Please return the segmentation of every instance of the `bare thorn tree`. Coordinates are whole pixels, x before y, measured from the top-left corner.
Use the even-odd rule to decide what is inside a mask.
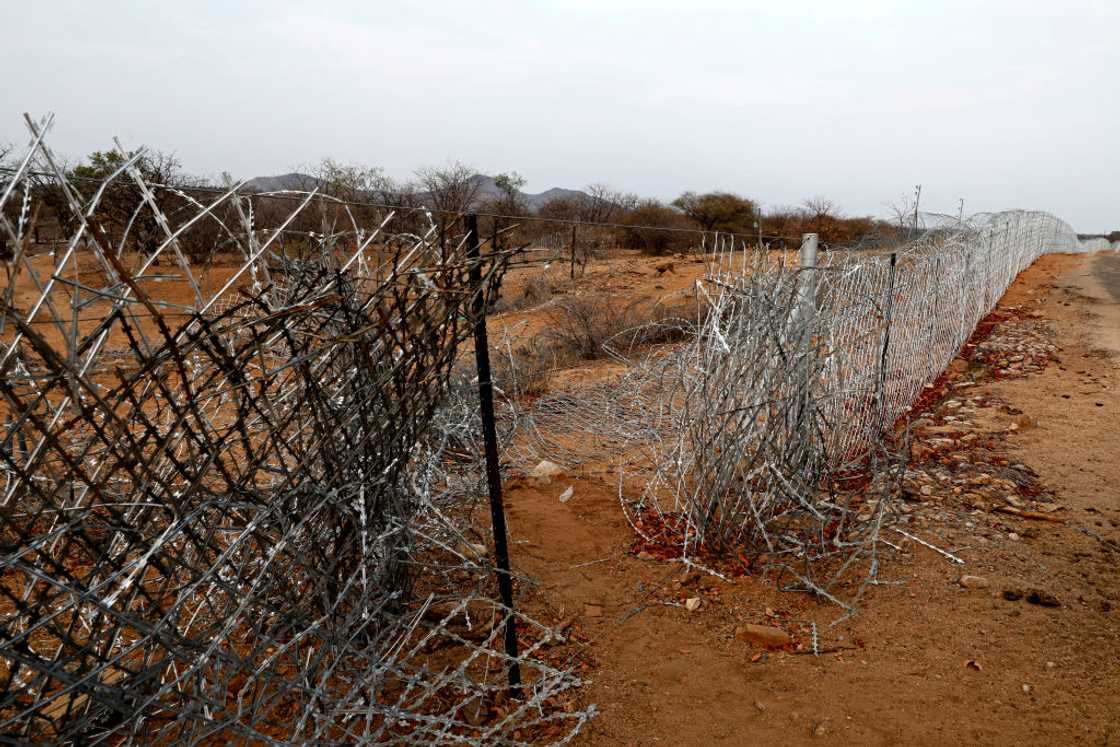
[[[839,212],[837,206],[833,201],[819,195],[805,200],[802,204],[813,226],[816,233],[820,234],[824,233],[826,227],[829,222],[839,217]]]
[[[481,186],[475,170],[470,166],[459,161],[453,161],[442,167],[425,167],[418,169],[415,173],[426,193],[425,197],[432,207],[438,211],[448,213],[465,213],[476,201]]]

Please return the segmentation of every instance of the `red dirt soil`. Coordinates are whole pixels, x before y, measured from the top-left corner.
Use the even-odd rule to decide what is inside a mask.
[[[887,560],[880,577],[891,583],[870,589],[857,616],[830,628],[842,610],[803,594],[777,591],[775,579],[746,576],[728,580],[688,573],[680,563],[640,559],[629,552],[635,536],[620,512],[617,475],[601,467],[543,485],[517,477],[505,484],[515,568],[540,582],[517,591],[534,615],[573,624],[587,686],[582,696],[602,712],[576,741],[587,745],[704,744],[932,744],[1115,743],[1120,740],[1120,589],[1115,572],[1120,555],[1120,459],[1116,459],[1120,420],[1115,390],[1120,360],[1120,256],[1045,256],[1019,278],[1000,304],[1034,310],[1057,335],[1060,360],[1036,375],[979,381],[969,394],[990,402],[971,425],[1009,461],[1030,466],[1060,507],[1047,522],[959,505],[932,497],[907,506],[917,519],[916,534],[964,559],[963,567],[901,537],[893,538],[903,551]],[[791,632],[797,646],[769,652],[735,638],[735,627],[750,623],[779,626]],[[1056,596],[1057,608],[1004,599],[1004,591],[1035,589]],[[809,652],[808,622],[819,626],[821,656]],[[987,588],[963,588],[961,574],[982,576]],[[1010,414],[1020,412],[1030,427],[1009,430]],[[675,605],[693,597],[702,600],[696,612]],[[571,484],[575,495],[562,504],[557,496]],[[674,281],[678,293],[696,275]]]

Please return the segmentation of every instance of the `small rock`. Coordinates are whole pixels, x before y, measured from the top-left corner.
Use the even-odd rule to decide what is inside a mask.
[[[487,554],[487,547],[483,544],[464,541],[459,544],[458,549],[459,553],[469,560],[474,561],[480,561],[486,558]]]
[[[1024,694],[1030,694],[1032,689],[1031,685],[1024,683],[1022,686],[1022,690]]]
[[[817,737],[825,736],[828,731],[826,722],[820,722],[815,725],[812,730],[812,736]]]
[[[1027,596],[1028,603],[1040,606],[1053,608],[1060,606],[1060,602],[1056,596],[1046,591],[1034,589],[1030,591]]]
[[[779,648],[789,645],[791,641],[789,634],[778,627],[753,624],[745,624],[735,628],[735,638],[741,641],[769,648]]]
[[[1002,592],[1002,596],[1006,601],[1010,601],[1012,602],[1021,600],[1023,597],[1023,591],[1016,589],[1006,589]]]
[[[1055,669],[1057,665],[1054,661],[1047,661],[1045,667],[1046,665],[1046,668],[1051,670]]]
[[[959,579],[958,583],[963,587],[969,589],[987,589],[990,585],[988,579],[979,576],[971,575],[962,575]]]
[[[645,561],[653,560],[654,556],[647,551],[643,550],[637,554],[637,559]]]
[[[686,600],[685,605],[686,610],[690,612],[695,612],[700,608],[701,604],[701,597],[693,597]]]
[[[931,496],[933,493],[933,489],[931,485],[922,485],[920,489],[920,493],[924,496]]]
[[[760,713],[766,711],[766,706],[760,701],[755,700],[754,706]]]
[[[1014,541],[1018,541],[1021,539],[1020,535],[1015,532],[1010,532],[1007,536],[1009,540]]]
[[[541,460],[529,473],[529,477],[533,478],[540,485],[546,485],[552,482],[554,478],[562,476],[565,474],[564,468],[557,464],[548,460]]]
[[[573,495],[574,491],[574,486],[570,486],[560,494],[559,499],[560,503],[565,503],[569,501]]]

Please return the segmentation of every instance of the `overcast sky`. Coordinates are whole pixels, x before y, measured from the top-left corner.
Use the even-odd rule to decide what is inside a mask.
[[[528,191],[605,182],[617,189],[670,199],[683,190],[731,189],[774,207],[825,194],[851,214],[886,214],[885,204],[922,183],[924,209],[955,213],[961,196],[967,212],[1020,207],[1050,210],[1085,232],[1120,229],[1120,1],[878,2],[567,0],[548,2],[209,1],[167,2],[0,0],[0,140],[25,142],[21,112],[57,114],[53,146],[71,158],[111,144],[111,137],[177,153],[188,172],[248,176],[281,173],[325,156],[380,166],[391,176],[406,177],[418,166],[458,158],[488,173],[517,170],[528,179]]]

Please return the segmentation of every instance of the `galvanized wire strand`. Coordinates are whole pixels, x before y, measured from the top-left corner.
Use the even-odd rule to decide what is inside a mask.
[[[566,743],[595,712],[571,702],[579,678],[547,655],[556,633],[520,611],[515,611],[525,689],[521,701],[508,701],[502,621],[510,612],[496,600],[492,566],[469,515],[478,480],[473,415],[453,372],[472,322],[471,300],[478,291],[491,297],[511,255],[502,250],[471,260],[462,234],[441,243],[433,221],[412,234],[387,233],[388,217],[368,224],[353,213],[315,233],[295,227],[315,195],[305,194],[273,229],[258,231],[253,206],[228,189],[206,203],[162,192],[125,167],[136,203],[105,208],[103,184],[87,204],[70,203],[71,233],[60,252],[35,252],[33,212],[26,209],[31,164],[52,161],[41,124],[30,122],[33,145],[0,198],[0,228],[13,250],[0,303],[3,491],[0,512],[0,732],[21,742],[138,744],[206,742],[460,744]],[[167,257],[190,301],[170,306],[159,298],[168,272],[156,262]],[[209,287],[214,246],[240,257]],[[54,188],[77,193],[61,170],[52,170]],[[468,283],[477,268],[483,285]]]

